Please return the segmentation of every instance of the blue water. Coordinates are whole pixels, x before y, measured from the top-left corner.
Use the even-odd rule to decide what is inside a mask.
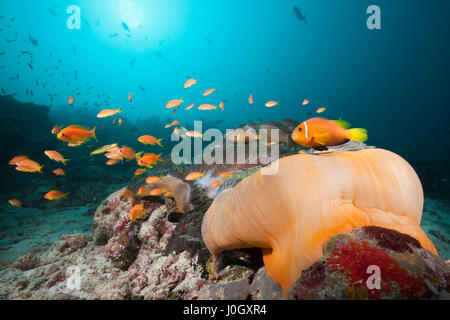
[[[450,86],[450,52],[448,19],[450,1],[398,0],[394,1],[334,0],[271,1],[237,0],[220,1],[200,0],[97,0],[39,1],[18,0],[0,2],[0,75],[2,95],[14,94],[16,100],[50,107],[49,118],[53,124],[81,124],[91,127],[97,126],[98,137],[120,136],[121,142],[138,149],[137,136],[146,133],[169,140],[170,130],[164,130],[162,125],[173,120],[172,111],[165,108],[167,100],[182,98],[186,101],[175,117],[190,129],[194,120],[205,120],[211,127],[218,120],[225,120],[219,127],[230,128],[252,121],[294,119],[300,122],[314,116],[317,107],[327,107],[322,116],[331,119],[343,118],[356,127],[366,128],[369,133],[368,144],[394,151],[413,163],[421,163],[436,174],[425,193],[431,196],[433,184],[439,184],[439,197],[448,201],[449,144]],[[29,188],[29,181],[4,164],[2,190]],[[366,27],[367,7],[375,3],[381,8],[381,30],[370,30]],[[111,125],[112,118],[97,119],[95,115],[103,108],[118,108],[122,109],[123,127]],[[225,101],[225,110],[221,112],[183,110],[188,103],[217,103]],[[81,13],[81,29],[68,30],[66,9],[71,5],[79,6]],[[26,147],[15,141],[10,141],[1,153],[9,155],[20,155]],[[189,78],[195,78],[199,83],[185,90],[182,85]],[[299,21],[292,10],[296,5],[308,21]],[[279,101],[279,107],[265,108],[264,103],[269,100]],[[208,88],[216,88],[216,92],[207,97],[200,95]],[[76,99],[71,108],[66,102],[72,94]],[[41,179],[48,179],[50,186],[55,186],[54,177],[45,176]],[[49,133],[49,146],[53,143],[63,148]],[[249,106],[247,99],[252,92],[255,103]],[[87,153],[83,167],[92,166]],[[304,98],[311,102],[305,107],[300,106]],[[78,151],[64,149],[70,157]],[[132,93],[133,103],[128,102],[128,93]]]

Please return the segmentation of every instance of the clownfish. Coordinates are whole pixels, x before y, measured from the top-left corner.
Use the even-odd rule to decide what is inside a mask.
[[[328,150],[327,146],[332,146],[344,144],[350,140],[358,141],[362,142],[367,140],[367,129],[357,128],[347,129],[351,126],[348,122],[341,120],[330,120],[323,118],[312,118],[303,122],[294,129],[291,136],[294,141],[300,145],[322,151]]]

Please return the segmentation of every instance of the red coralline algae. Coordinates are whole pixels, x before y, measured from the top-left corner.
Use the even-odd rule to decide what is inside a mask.
[[[363,285],[365,286],[368,278],[371,274],[367,272],[367,268],[372,265],[379,266],[381,273],[381,290],[376,289],[368,290],[368,299],[380,299],[380,293],[389,293],[394,282],[397,285],[402,295],[408,299],[416,299],[427,298],[430,292],[425,288],[421,278],[413,276],[399,266],[397,261],[382,250],[376,247],[372,247],[368,242],[364,241],[361,244],[350,240],[347,244],[343,244],[340,248],[335,248],[329,258],[327,258],[327,263],[332,266],[332,271],[336,271],[344,273],[346,278],[350,281],[349,287],[357,287]]]

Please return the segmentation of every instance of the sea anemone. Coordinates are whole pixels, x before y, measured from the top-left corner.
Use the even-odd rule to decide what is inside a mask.
[[[244,179],[231,190],[221,193],[214,201],[205,215],[202,224],[202,237],[213,258],[217,259],[222,251],[239,248],[260,247],[263,251],[263,259],[268,275],[281,286],[285,296],[302,272],[323,256],[323,246],[333,235],[366,226],[377,226],[395,230],[417,239],[423,247],[437,255],[436,249],[420,227],[423,205],[423,193],[420,181],[411,166],[401,157],[391,152],[379,148],[353,152],[345,151],[317,155],[307,154],[292,155],[281,159],[274,163],[279,169],[275,175],[265,175],[260,171]]]

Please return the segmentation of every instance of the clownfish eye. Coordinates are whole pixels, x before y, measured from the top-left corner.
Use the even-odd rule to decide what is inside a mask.
[[[302,128],[300,127],[297,129],[300,131],[302,131]]]

